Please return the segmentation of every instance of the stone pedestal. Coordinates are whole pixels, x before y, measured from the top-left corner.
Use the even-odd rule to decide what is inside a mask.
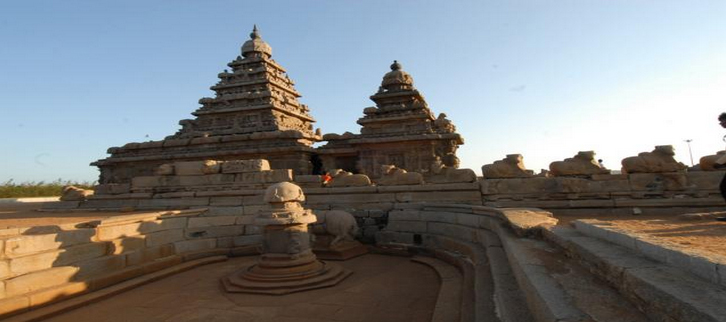
[[[318,261],[311,249],[308,228],[308,224],[316,221],[316,216],[309,210],[303,208],[300,203],[305,200],[301,188],[291,183],[285,182],[269,186],[264,197],[266,202],[270,203],[270,208],[260,211],[255,221],[255,225],[264,226],[263,237],[263,252],[258,263],[234,273],[222,279],[222,283],[228,292],[239,292],[280,295],[307,290],[333,286],[353,273],[335,264]]]
[[[342,241],[334,245],[330,245],[335,236],[324,234],[326,235],[320,235],[316,234],[316,239],[312,249],[318,258],[326,260],[347,260],[362,255],[366,254],[369,252],[367,247],[359,242],[354,240],[350,241],[348,240]]]

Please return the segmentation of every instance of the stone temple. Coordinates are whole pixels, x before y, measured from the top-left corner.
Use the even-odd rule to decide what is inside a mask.
[[[691,168],[677,161],[673,146],[661,145],[622,160],[618,173],[598,163],[595,151],[575,151],[538,172],[526,168],[523,155],[515,152],[481,167],[481,173],[459,168],[456,150],[464,141],[444,113],[435,116],[401,65],[395,60],[359,121],[360,133],[321,134],[284,69],[271,58],[271,49],[256,29],[213,88],[216,97],[202,99],[193,119],[181,121],[182,129],[163,140],[128,144],[109,149],[110,157],[93,163],[101,169],[101,178],[93,190],[65,187],[59,200],[38,205],[43,208],[19,216],[0,201],[0,317],[4,321],[75,322],[101,318],[105,321],[491,321],[514,322],[545,321],[726,321],[726,224],[726,205],[718,187],[726,172],[717,167],[726,151],[703,157]]]
[[[216,93],[214,98],[205,97],[198,101],[202,106],[192,113],[196,118],[180,120],[181,130],[163,140],[129,144],[109,149],[110,157],[91,163],[100,169],[99,183],[129,183],[132,177],[150,175],[160,165],[177,161],[259,159],[266,158],[274,169],[292,169],[294,173],[302,175],[319,174],[324,170],[338,169],[380,177],[380,168],[376,165],[387,164],[412,171],[428,169],[430,164],[438,159],[448,166],[457,167],[456,149],[464,141],[443,113],[435,118],[423,97],[414,87],[412,77],[395,61],[391,67],[391,71],[384,76],[379,91],[371,97],[377,106],[363,109],[365,116],[357,121],[362,127],[360,136],[348,133],[342,135],[330,134],[322,136],[320,130],[314,130],[309,108],[297,100],[300,96],[283,67],[272,59],[272,48],[262,39],[256,27],[241,48],[241,54],[228,64],[231,69],[218,74],[219,82],[210,88]],[[330,143],[319,149],[313,149],[311,145],[324,139]]]

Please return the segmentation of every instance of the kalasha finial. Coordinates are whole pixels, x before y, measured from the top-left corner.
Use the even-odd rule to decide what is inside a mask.
[[[251,34],[250,35],[251,39],[256,39],[260,38],[260,36],[257,28],[255,23],[253,30]]]
[[[390,66],[391,70],[396,71],[402,69],[402,68],[401,64],[396,61],[398,60],[394,60],[393,64]]]

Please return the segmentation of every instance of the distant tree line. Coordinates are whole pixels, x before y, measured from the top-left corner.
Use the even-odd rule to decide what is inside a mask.
[[[79,182],[60,179],[50,182],[40,181],[36,182],[34,181],[17,183],[12,179],[6,181],[0,185],[0,198],[11,198],[34,197],[41,197],[60,196],[63,187],[67,185],[72,185],[84,189],[92,189],[96,182]]]

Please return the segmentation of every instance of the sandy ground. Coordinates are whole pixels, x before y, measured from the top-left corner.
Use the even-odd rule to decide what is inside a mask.
[[[71,322],[97,320],[106,322],[137,321],[172,321],[176,322],[233,321],[311,322],[316,321],[369,321],[374,322],[397,321],[430,321],[436,302],[440,285],[435,271],[427,266],[412,262],[409,258],[369,254],[342,262],[335,262],[355,272],[350,277],[333,287],[280,296],[237,293],[226,293],[221,287],[220,278],[254,263],[257,257],[234,258],[224,262],[204,266],[163,279],[46,320],[54,322]]]
[[[636,234],[646,235],[665,244],[672,244],[678,247],[721,256],[726,256],[726,222],[717,221],[712,219],[692,220],[686,221],[680,220],[674,216],[655,216],[651,215],[629,216],[599,216],[594,214],[586,218],[607,221],[616,228]],[[584,217],[559,216],[558,225],[568,225],[573,221]]]

